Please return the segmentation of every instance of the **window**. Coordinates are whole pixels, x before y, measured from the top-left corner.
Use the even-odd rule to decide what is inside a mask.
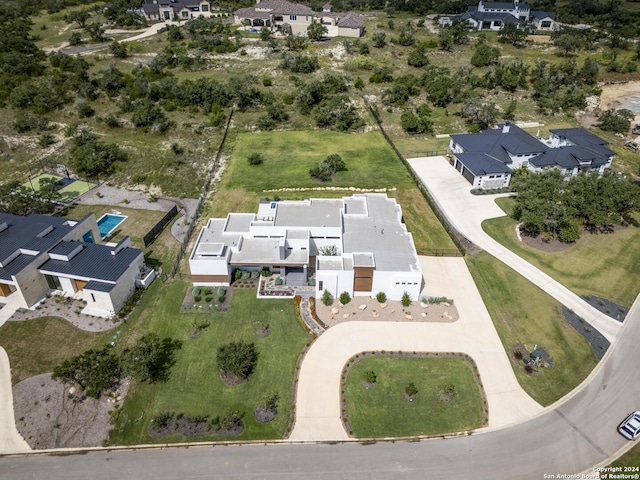
[[[202,7],[202,11],[204,12],[208,12],[209,10],[209,5],[205,4],[203,4]]]
[[[188,18],[189,14],[189,12],[185,11],[182,12],[182,17],[184,18]]]
[[[323,285],[323,281],[319,281],[318,285],[319,289],[319,291],[323,291],[324,290]]]
[[[49,287],[50,288],[56,290],[62,290],[62,289],[59,278],[51,275],[45,275],[45,278]]]
[[[541,28],[551,28],[551,21],[542,21],[540,25]]]
[[[93,293],[91,293],[91,297],[93,302],[97,302],[96,301],[95,297]]]
[[[290,19],[291,21],[295,21],[297,20],[297,16],[295,15],[290,15]]]

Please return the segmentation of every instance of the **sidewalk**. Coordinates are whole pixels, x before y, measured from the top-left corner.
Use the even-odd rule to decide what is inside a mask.
[[[0,346],[0,453],[23,453],[31,451],[30,447],[18,432],[15,426],[15,422],[13,406],[13,400],[9,359],[4,349]]]
[[[365,351],[380,350],[440,352],[465,352],[475,360],[484,386],[489,408],[489,427],[500,427],[521,421],[542,411],[542,407],[524,392],[518,383],[494,326],[463,259],[440,257],[420,257],[425,279],[424,295],[453,297],[461,319],[452,323],[406,322],[346,322],[328,329],[310,348],[302,364],[299,376],[296,407],[296,422],[290,440],[340,440],[348,438],[340,418],[340,375],[347,361],[355,354]]]
[[[439,156],[409,159],[408,161],[420,178],[453,226],[474,243],[525,277],[589,323],[613,343],[622,329],[622,324],[597,310],[551,277],[498,243],[483,231],[481,224],[486,219],[504,216],[504,212],[495,204],[495,195],[475,196],[470,193],[470,183],[448,163],[446,158]]]

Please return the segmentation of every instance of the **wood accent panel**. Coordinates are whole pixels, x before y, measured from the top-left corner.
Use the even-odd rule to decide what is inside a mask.
[[[359,292],[372,292],[372,277],[354,277],[354,291]]]
[[[0,284],[0,296],[5,297],[9,296],[13,292],[10,285],[6,284]]]
[[[195,282],[229,282],[229,276],[227,275],[192,275],[192,281]]]
[[[84,289],[84,288],[88,282],[87,281],[77,280],[75,279],[73,280],[75,288],[76,291],[80,291]]]

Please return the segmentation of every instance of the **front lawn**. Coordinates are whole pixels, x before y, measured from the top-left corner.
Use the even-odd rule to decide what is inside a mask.
[[[359,438],[405,436],[451,433],[481,428],[484,420],[483,401],[470,364],[466,360],[455,358],[383,357],[362,358],[352,366],[348,374],[345,389],[347,417],[352,434]],[[411,381],[419,391],[412,401],[405,398],[404,390]],[[378,380],[366,389],[363,382],[366,371],[374,371]],[[449,398],[442,397],[447,384],[453,385],[453,395]]]
[[[399,160],[379,132],[349,134],[318,130],[239,133],[229,141],[227,148],[233,149],[227,167],[217,192],[206,213],[210,217],[224,217],[229,212],[256,212],[260,198],[296,199],[349,196],[357,192],[345,191],[341,192],[304,190],[319,187],[350,187],[374,189],[379,188],[396,188],[396,192],[388,192],[389,196],[395,197],[401,206],[408,231],[412,232],[418,253],[427,254],[436,249],[456,250],[455,246],[422,196],[405,167]],[[338,172],[330,182],[319,182],[310,177],[309,170],[332,153],[339,153],[346,164],[348,171]],[[260,165],[249,165],[247,158],[251,153],[261,153],[266,160]],[[268,190],[279,188],[302,188],[302,191],[288,192],[264,192]]]
[[[528,375],[512,362],[516,376],[520,384],[528,394],[543,406],[549,405],[561,398],[581,383],[597,364],[596,358],[587,341],[568,324],[561,311],[562,305],[525,278],[498,260],[484,252],[464,258],[493,321],[506,352],[511,359],[511,348],[518,343],[523,343],[531,352],[535,345],[543,346],[555,362],[552,368],[542,368],[537,375]]]
[[[548,252],[533,248],[518,240],[515,231],[517,222],[508,216],[484,221],[482,226],[485,232],[507,248],[531,263],[577,294],[591,294],[605,298],[624,306],[631,306],[640,289],[640,228],[633,226],[617,230],[612,234],[595,234],[583,233],[578,241],[562,251]],[[506,212],[510,213],[515,202],[509,198],[499,198],[496,203]]]
[[[110,444],[134,444],[213,440],[222,438],[213,436],[190,438],[177,434],[155,439],[149,433],[153,417],[163,412],[183,413],[187,416],[223,416],[236,411],[245,423],[245,431],[239,438],[244,440],[282,438],[289,425],[295,365],[308,338],[295,316],[293,302],[289,300],[258,300],[252,290],[234,292],[229,311],[225,313],[214,312],[182,314],[178,312],[186,291],[190,286],[188,282],[177,281],[160,287],[156,294],[145,297],[134,315],[139,325],[144,325],[145,329],[183,342],[183,348],[176,353],[176,364],[172,367],[170,379],[165,383],[138,383],[133,385],[125,401],[121,421],[112,432],[110,438]],[[222,382],[216,364],[216,352],[220,345],[239,340],[255,343],[259,355],[255,372],[246,383],[231,387]],[[265,396],[278,393],[281,398],[276,419],[266,425],[255,421],[254,408]],[[198,338],[190,338],[194,321],[206,321],[211,323]],[[261,338],[255,333],[264,323],[269,325],[269,335]],[[130,344],[136,336],[122,337],[125,343]]]

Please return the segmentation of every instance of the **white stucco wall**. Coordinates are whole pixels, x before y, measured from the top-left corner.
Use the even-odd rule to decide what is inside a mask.
[[[322,281],[324,290],[328,290],[332,294],[334,298],[338,298],[340,294],[346,291],[353,297],[353,291],[354,271],[340,271],[318,270],[316,272],[316,297],[321,299],[323,291],[319,289],[321,280]]]
[[[374,273],[372,289],[372,296],[380,292],[384,292],[389,300],[400,300],[405,291],[408,292],[413,300],[418,300],[422,287],[422,274],[419,272],[405,273],[401,272],[375,271]]]

